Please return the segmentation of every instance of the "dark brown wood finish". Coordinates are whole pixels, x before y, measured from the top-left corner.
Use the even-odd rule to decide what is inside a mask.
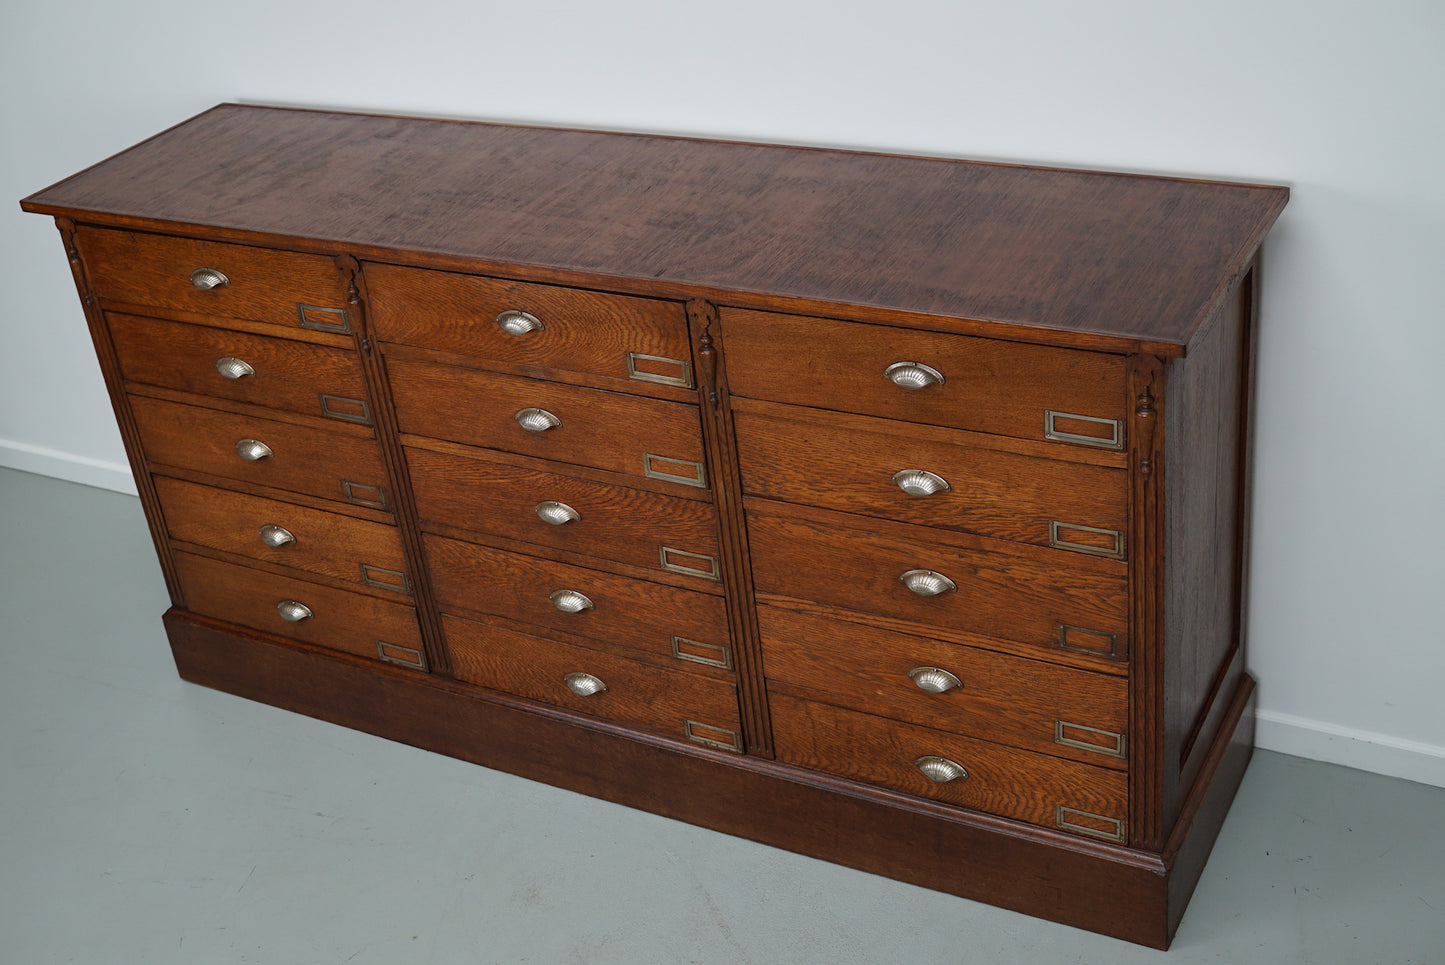
[[[140,384],[369,425],[372,421],[368,392],[360,364],[354,353],[292,340],[285,340],[222,329],[112,313],[108,316],[123,376],[131,385]],[[235,357],[251,366],[253,373],[226,379],[217,368],[218,360]]]
[[[544,376],[560,371],[584,372],[619,380],[621,392],[638,381],[629,370],[629,353],[645,358],[632,360],[636,373],[684,379],[689,383],[676,387],[676,398],[691,399],[690,354],[684,307],[675,302],[630,298],[554,286],[545,286],[445,272],[422,271],[385,265],[368,265],[368,291],[375,301],[372,322],[378,339],[534,368]],[[502,329],[497,319],[507,312],[526,312],[538,329],[514,335]],[[658,359],[668,359],[680,364],[660,364]]]
[[[443,679],[349,660],[172,609],[165,618],[178,669],[187,680],[557,786],[885,876],[1159,948],[1166,947],[1172,931],[1166,930],[1169,870],[1158,856],[1039,828],[760,759],[683,745],[560,711],[543,712],[534,705]]]
[[[1289,196],[1285,188],[1150,177],[683,139],[222,105],[25,200],[25,210],[54,215],[90,214],[115,223],[161,227],[201,223],[219,237],[254,240],[277,235],[372,254],[416,253],[442,261],[559,280],[631,279],[628,290],[670,289],[693,297],[743,292],[770,304],[841,303],[865,309],[996,323],[960,329],[1103,348],[1074,334],[1103,336],[1121,350],[1143,346],[1178,355],[1233,279],[1241,275]],[[850,253],[850,257],[817,257],[820,251]]]
[[[1161,846],[1165,832],[1160,807],[1167,753],[1162,744],[1164,650],[1162,637],[1164,564],[1163,553],[1165,534],[1161,515],[1164,473],[1168,470],[1161,411],[1167,400],[1166,369],[1158,358],[1137,354],[1128,359],[1127,401],[1131,405],[1129,427],[1131,474],[1129,539],[1134,555],[1129,565],[1130,635],[1130,738],[1132,753],[1130,788],[1132,845],[1153,850]]]
[[[1121,770],[1127,766],[1127,682],[1119,678],[852,623],[845,623],[775,605],[761,605],[758,612],[770,685],[800,696],[903,721]],[[945,670],[960,682],[942,693],[921,689],[909,673],[929,669]]]
[[[1123,377],[1123,361],[1116,356],[1031,345],[772,313],[726,310],[721,313],[732,351],[732,391],[737,396],[1044,441],[1047,410],[1102,420],[1122,419],[1119,390]],[[943,381],[913,389],[900,387],[884,374],[892,365],[909,362],[920,363],[934,369]],[[1077,434],[1089,434],[1088,425],[1072,427]]]
[[[1171,369],[1171,405],[1166,408],[1166,483],[1165,558],[1170,577],[1165,583],[1164,652],[1174,656],[1164,673],[1163,745],[1171,755],[1165,761],[1165,824],[1171,824],[1189,788],[1187,781],[1199,764],[1199,754],[1243,673],[1244,515],[1248,437],[1248,383],[1252,362],[1253,302],[1252,285],[1241,284],[1200,334],[1198,349]]]
[[[709,504],[515,465],[500,454],[475,449],[467,457],[413,448],[407,454],[422,525],[466,529],[544,547],[551,547],[653,569],[663,566],[663,546],[718,559],[720,551],[715,513]],[[559,525],[545,521],[537,508],[547,502],[560,502],[577,513],[577,519]]]
[[[1100,834],[1122,842],[1127,815],[1127,779],[1121,772],[1037,754],[817,703],[805,702],[775,691],[769,694],[778,760],[1048,827],[1059,827],[1060,806],[1104,820]],[[938,756],[961,767],[961,776],[939,782],[924,775],[916,762]]]
[[[709,463],[713,468],[715,505],[723,538],[722,562],[727,592],[727,615],[734,655],[739,668],[739,700],[747,752],[770,759],[774,752],[750,559],[751,555],[738,462],[737,443],[723,345],[724,335],[715,304],[695,299],[687,305],[695,362],[699,372],[698,402]]]
[[[646,474],[645,454],[667,460],[665,471],[675,476],[688,474],[676,461],[703,464],[702,438],[695,406],[430,363],[390,359],[387,376],[392,384],[401,430],[472,445],[641,476]],[[529,408],[542,408],[560,420],[555,428],[534,432],[520,426],[515,415]]]
[[[1107,540],[1107,549],[1125,553],[1128,477],[1125,470],[1057,460],[1043,455],[1044,443],[1027,454],[991,446],[997,438],[973,433],[949,433],[938,441],[920,440],[901,433],[894,422],[812,411],[802,414],[765,403],[748,403],[749,409],[736,412],[744,490],[749,495],[1047,546],[1051,545],[1051,523],[1079,524],[1120,533],[1120,540]],[[912,469],[929,471],[943,479],[950,488],[925,497],[910,496],[893,481],[896,473]]]
[[[286,577],[186,553],[175,553],[178,574],[189,606],[196,613],[241,626],[377,660],[383,643],[396,650],[410,651],[416,664],[421,664],[422,643],[414,607],[350,591],[336,589],[293,577]],[[282,616],[281,605],[288,601],[303,604],[312,614],[294,623]]]
[[[154,481],[160,505],[172,539],[345,581],[364,592],[411,596],[412,579],[399,531],[395,526],[366,521],[338,513],[324,512],[278,500],[263,498],[157,475]],[[262,540],[261,530],[268,525],[285,529],[291,540],[275,547]]]
[[[426,535],[425,546],[439,604],[445,612],[470,612],[517,619],[540,628],[552,628],[623,648],[666,649],[673,635],[726,647],[728,639],[724,602],[707,581],[696,579],[693,591],[455,540]],[[576,613],[558,610],[549,596],[558,590],[576,591],[589,599],[594,607]]]
[[[76,244],[77,227],[69,218],[56,219],[88,329],[97,357],[137,490],[147,508],[146,519],[171,601],[176,606],[185,606],[185,601],[164,523],[159,513],[147,459],[141,441],[141,431],[126,394],[114,342],[98,300],[91,287],[86,266]]]
[[[734,683],[689,673],[680,667],[663,669],[613,653],[579,647],[450,616],[444,618],[444,627],[457,678],[483,687],[658,732],[679,740],[710,741],[707,746],[723,745],[725,750],[743,750]],[[568,688],[566,677],[572,674],[587,674],[604,688],[589,694],[579,694]]]
[[[347,335],[351,320],[345,315],[348,291],[331,258],[167,236],[80,227],[76,239],[102,304],[141,305],[258,321],[290,328],[306,327],[303,305],[324,310],[309,319]],[[199,288],[190,277],[197,269],[214,269],[228,280],[208,289]]]
[[[1125,636],[1128,600],[1124,564],[1115,561],[960,536],[961,546],[937,542],[934,531],[897,524],[860,529],[850,516],[813,511],[808,514],[749,499],[749,530],[752,542],[754,578],[760,591],[911,623],[916,634],[927,636],[949,629],[1006,638],[1043,647],[1055,647],[1060,624]],[[901,575],[914,570],[934,571],[951,579],[957,588],[928,597],[918,596],[902,583]]]
[[[1282,188],[693,140],[223,105],[21,203],[57,218],[175,606],[165,621],[183,677],[562,786],[902,879],[1160,947],[1167,946],[1250,756],[1253,700],[1243,638],[1258,247],[1288,197]],[[911,496],[893,480],[900,469],[934,472],[949,488]],[[919,597],[899,579],[914,568],[949,577],[955,588]],[[907,388],[885,374],[893,363],[932,367],[939,382]],[[529,406],[550,410],[562,424],[533,434],[513,417]],[[548,499],[569,504],[581,518],[549,526],[536,511]],[[568,673],[591,673],[608,688],[586,696],[566,684]],[[265,524],[287,527],[297,542],[271,547],[259,538]],[[273,453],[249,462],[235,449],[242,438],[264,441]],[[234,355],[256,371],[226,379],[216,361]],[[553,590],[584,593],[592,605],[575,613]]]
[[[365,427],[317,420],[309,426],[248,416],[190,405],[181,405],[136,396],[131,400],[141,442],[154,467],[172,466],[341,501],[363,501],[361,505],[390,509],[389,481],[374,434]],[[252,462],[238,455],[236,444],[248,439],[259,441],[271,448],[272,454]],[[325,453],[327,458],[319,461],[316,454]]]

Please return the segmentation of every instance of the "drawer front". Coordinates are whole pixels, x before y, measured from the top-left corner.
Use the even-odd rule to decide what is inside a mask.
[[[412,587],[399,531],[391,526],[157,475],[154,479],[170,538],[357,584],[357,588],[410,596]]]
[[[733,666],[723,599],[719,596],[689,591],[435,536],[423,537],[435,593],[441,609],[460,608],[576,635],[601,644],[648,652],[672,660],[677,646],[716,656]],[[570,594],[581,594],[591,605],[587,607]]]
[[[467,369],[434,363],[392,359],[387,364],[400,427],[404,432],[638,476],[675,477],[694,488],[706,487],[700,418],[696,406]],[[539,420],[538,409],[555,419],[537,422],[529,432],[517,419],[529,412]]]
[[[111,313],[108,319],[123,375],[127,381],[368,425],[372,423],[371,407],[359,359],[352,352],[307,343],[207,327]]]
[[[103,302],[139,305],[337,333],[349,333],[354,322],[348,312],[348,286],[333,260],[325,256],[273,250],[255,247],[81,226],[75,235],[92,286]],[[206,268],[225,277],[225,282],[202,288],[220,279],[193,275]]]
[[[409,448],[407,459],[423,526],[442,525],[655,569],[663,569],[712,581],[720,580],[719,550],[715,512],[711,503],[662,495],[511,465],[482,451],[463,456]]]
[[[904,526],[905,537],[894,523],[886,534],[850,528],[850,518],[826,513],[826,522],[781,514],[774,506],[748,500],[749,538],[757,590],[902,621],[897,629],[927,637],[959,631],[1052,648],[1060,646],[1061,628],[1081,628],[1094,634],[1113,636],[1115,652],[1122,650],[1127,627],[1127,569],[1124,563],[1081,556],[1075,558],[1044,549],[979,540],[979,548],[966,549],[929,541],[929,530]],[[932,596],[918,595],[904,581],[905,573],[922,587],[932,578],[918,574],[939,573],[955,585]]]
[[[425,660],[415,610],[409,606],[358,593],[318,585],[184,553],[176,553],[175,561],[187,608],[195,613],[295,640],[416,669],[425,669]],[[287,605],[301,604],[309,616]],[[284,612],[301,619],[286,619]]]
[[[736,411],[737,441],[745,494],[773,499],[1117,558],[1124,557],[1129,479],[1126,470],[1043,458],[971,444],[963,434],[953,443],[909,439],[907,426],[867,419],[871,431],[861,429],[855,416],[848,425],[826,417],[784,411],[775,413]]]
[[[776,751],[779,760],[985,812],[1117,842],[1126,841],[1127,775],[1123,772],[1047,756],[771,693],[770,702]]]
[[[1127,759],[1127,679],[859,625],[765,604],[757,607],[767,679],[807,690],[810,698],[879,716],[1102,766],[1125,768]]]
[[[368,435],[345,433],[139,397],[130,398],[147,460],[153,465],[170,466],[389,511],[385,472],[377,442]],[[272,453],[251,462],[242,457],[237,446],[248,440],[262,442]]]
[[[1061,443],[1122,450],[1125,412],[1124,364],[1121,356],[963,336],[734,309],[722,309],[730,391],[737,396],[1040,440],[1052,435]],[[899,362],[926,365],[943,378],[941,382],[910,390],[899,387],[884,373]]]
[[[685,313],[682,304],[475,276],[376,264],[365,266],[373,330],[379,339],[516,365],[525,365],[691,389],[695,385]]]
[[[743,749],[735,687],[729,682],[651,666],[614,654],[587,649],[450,616],[443,618],[445,636],[457,679],[623,724],[652,730],[680,739],[739,752]]]

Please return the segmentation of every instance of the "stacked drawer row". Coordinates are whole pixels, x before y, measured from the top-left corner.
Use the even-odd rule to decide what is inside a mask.
[[[1127,478],[1124,439],[1124,370],[1119,356],[821,319],[723,309],[723,324],[774,742],[779,760],[1112,842],[1127,840]]]
[[[330,258],[174,237],[81,227],[75,240],[103,309],[150,483],[157,497],[183,604],[195,613],[306,643],[418,670],[426,669],[412,586],[374,421],[375,407],[353,341],[354,314],[347,278]]]
[[[449,659],[456,678],[494,690],[711,747],[743,750],[716,514],[701,427],[686,316],[680,304],[452,273],[377,264],[365,266],[372,328],[384,359]]]

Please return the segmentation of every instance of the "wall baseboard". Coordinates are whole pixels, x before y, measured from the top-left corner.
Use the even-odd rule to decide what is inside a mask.
[[[0,466],[46,476],[135,496],[138,492],[129,465],[91,458],[7,439],[0,439]]]
[[[1445,747],[1424,743],[1261,708],[1257,713],[1256,743],[1261,748],[1445,788]],[[137,491],[128,465],[90,458],[0,438],[0,466],[6,467],[135,496]]]
[[[1309,759],[1322,761],[1438,787],[1445,787],[1445,747],[1339,725],[1285,713],[1261,709],[1257,713],[1256,744],[1262,748]]]

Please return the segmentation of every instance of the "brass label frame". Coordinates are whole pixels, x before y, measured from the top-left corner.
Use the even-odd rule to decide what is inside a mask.
[[[674,635],[671,638],[672,655],[677,659],[731,671],[733,670],[732,653],[730,648],[723,645],[706,643]],[[686,652],[683,647],[694,647],[709,651],[717,651],[720,655],[717,659],[694,653]]]
[[[383,662],[423,672],[428,670],[424,651],[391,643],[377,639],[376,643],[378,658]]]
[[[671,457],[660,456],[644,452],[643,457],[644,475],[649,478],[681,484],[695,488],[707,489],[706,469],[703,463]],[[692,467],[695,473],[692,477],[669,472],[656,467],[653,463],[664,463],[680,466]]]
[[[298,303],[299,326],[319,331],[343,334],[350,334],[352,330],[349,316],[346,310]],[[320,317],[313,317],[313,313],[319,316],[332,316],[340,320],[330,320]]]
[[[695,387],[691,361],[643,354],[629,351],[626,355],[628,378],[632,380],[691,389]],[[682,373],[678,376],[671,376],[638,370],[637,361],[649,361],[678,367]]]
[[[1117,451],[1124,449],[1123,425],[1120,420],[1088,416],[1052,410],[1045,410],[1045,438],[1049,440]],[[1065,419],[1096,424],[1111,427],[1111,437],[1105,438],[1072,433],[1057,428],[1055,424],[1057,419]]]
[[[666,571],[700,578],[720,583],[721,577],[719,560],[714,556],[696,553],[663,545],[658,548],[661,568]],[[705,568],[694,567],[671,559],[672,556],[693,560],[702,561],[706,564]]]

